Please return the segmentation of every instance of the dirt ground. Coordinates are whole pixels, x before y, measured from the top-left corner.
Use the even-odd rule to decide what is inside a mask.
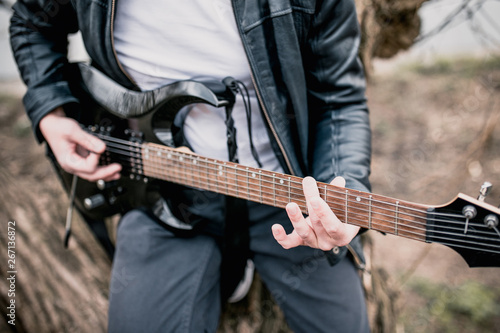
[[[403,200],[434,205],[440,205],[449,202],[460,192],[476,197],[483,181],[490,181],[494,186],[486,201],[497,206],[500,202],[500,57],[488,57],[478,60],[440,61],[430,66],[413,65],[374,75],[370,80],[368,95],[373,131],[373,151],[372,178],[373,192]],[[469,268],[457,253],[443,245],[423,243],[370,231],[374,241],[373,264],[389,272],[389,283],[398,296],[399,319],[398,332],[500,332],[500,321],[495,314],[500,313],[500,268]],[[19,96],[23,88],[15,89],[16,84],[5,83],[0,86],[0,121],[2,146],[10,148],[0,150],[1,163],[15,176],[23,178],[22,184],[33,182],[57,182],[49,164],[43,156],[43,148],[35,144],[29,123],[23,113]],[[472,294],[471,298],[463,300],[463,294]],[[465,303],[459,309],[455,304]]]
[[[373,192],[405,200],[439,206],[448,203],[460,192],[475,198],[482,183],[489,180],[493,187],[486,201],[496,206],[500,203],[500,58],[486,57],[481,59],[452,61],[443,59],[428,67],[418,64],[394,68],[391,72],[377,75],[372,79],[368,93],[373,131],[373,150],[372,178]],[[375,243],[374,250],[374,263],[387,269],[400,295],[400,332],[500,332],[500,323],[498,319],[484,318],[484,322],[491,320],[488,325],[475,323],[471,309],[453,309],[453,304],[459,303],[468,286],[478,283],[491,299],[469,301],[470,306],[478,309],[474,302],[484,304],[490,301],[491,309],[481,309],[483,314],[492,310],[491,317],[498,317],[500,298],[499,288],[500,268],[469,268],[465,262],[456,252],[442,245],[421,243],[393,236],[386,236],[372,232]],[[461,326],[451,322],[447,324],[438,318],[448,315],[447,311],[469,322]],[[421,293],[421,284],[436,287],[431,296]]]

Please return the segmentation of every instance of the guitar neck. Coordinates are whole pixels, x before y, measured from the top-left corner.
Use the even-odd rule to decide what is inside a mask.
[[[321,196],[342,222],[419,241],[440,243],[457,251],[471,267],[500,267],[500,208],[460,194],[449,203],[439,206],[428,206],[322,183],[317,183]],[[89,131],[104,140],[107,146],[106,153],[100,156],[102,163],[119,162],[123,167],[123,172],[130,174],[132,179],[150,177],[277,207],[284,208],[290,202],[297,203],[304,214],[308,214],[301,178],[209,158],[157,144],[137,142],[139,136],[125,132],[126,139],[121,133],[118,137],[109,136],[113,126],[89,125]],[[204,103],[219,107],[232,103],[235,95],[227,93],[227,86],[215,90],[202,83],[191,81],[180,81],[151,92],[140,93],[123,88],[93,68],[79,66],[84,84],[91,96],[90,108],[95,107],[94,102],[122,120],[133,117],[144,120],[143,129],[146,137],[156,140],[158,136],[149,123],[161,109],[158,119],[162,126],[160,132],[170,139],[171,133],[167,132],[168,123],[183,106],[194,103]],[[106,201],[106,213],[115,211],[114,206],[115,197],[103,196],[107,193],[98,192]],[[127,100],[127,105],[114,111],[116,100]],[[124,201],[126,208],[134,208],[127,200],[136,198],[126,197]],[[100,113],[94,121],[108,122]],[[111,90],[115,98],[109,98]]]
[[[139,169],[144,176],[167,181],[281,208],[285,208],[289,202],[296,202],[304,214],[307,214],[307,207],[302,188],[302,178],[218,160],[204,157],[188,152],[152,143],[140,144],[140,153],[141,165],[132,165],[133,168]],[[426,233],[427,207],[425,206],[355,190],[343,188],[323,183],[318,183],[321,198],[325,200],[332,210],[343,222],[369,229],[421,241],[426,241]]]

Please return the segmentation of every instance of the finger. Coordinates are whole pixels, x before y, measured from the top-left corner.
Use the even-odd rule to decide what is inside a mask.
[[[310,223],[316,233],[320,232],[324,233],[322,224],[321,219],[322,214],[318,214],[316,210],[320,209],[322,200],[320,196],[319,191],[316,180],[311,177],[307,177],[303,179],[303,190],[308,210],[309,218]]]
[[[319,191],[315,182],[314,179],[309,179],[304,182],[304,194],[306,195],[310,222],[316,236],[318,248],[325,250],[328,250],[337,245],[340,240],[342,243],[345,238],[344,229],[345,229],[343,224],[333,212],[329,206],[319,195]],[[336,177],[330,184],[341,187],[345,187],[345,179],[341,177]]]
[[[342,246],[350,242],[351,239],[359,233],[360,227],[353,225],[349,225],[339,220],[340,224],[339,225],[339,229],[343,230],[341,231],[343,236],[338,239],[338,245]],[[343,177],[339,176],[332,180],[331,184],[335,186],[341,187],[345,187],[346,183],[346,181]]]
[[[303,244],[315,247],[317,243],[316,235],[314,231],[303,216],[301,211],[297,204],[293,203],[289,203],[286,207],[286,211],[289,218],[294,228],[294,232],[302,239]]]
[[[105,143],[102,140],[95,136],[82,130],[79,126],[76,126],[75,132],[68,138],[72,141],[83,148],[91,152],[95,153],[100,154],[104,152],[106,147]]]
[[[93,182],[93,181],[102,180],[107,181],[116,180],[120,178],[120,172],[123,167],[119,164],[115,163],[109,165],[97,167],[93,172],[87,173],[83,172],[79,172],[75,173],[80,177]]]
[[[82,175],[87,174],[92,178],[92,174],[97,171],[99,162],[100,154],[104,152],[106,147],[105,143],[95,136],[85,132],[77,125],[74,126],[74,131],[68,135],[68,140],[73,146],[73,148],[68,149],[70,153],[66,157],[65,164],[67,168],[72,170],[73,173]],[[99,174],[109,178],[109,174],[114,172],[109,170],[107,173],[106,169]],[[116,166],[110,169],[115,170]],[[87,180],[90,177],[86,177]]]
[[[339,176],[337,177],[335,177],[330,184],[336,186],[341,187],[345,187],[346,183],[345,179],[343,177]]]
[[[71,171],[73,173],[85,173],[87,174],[95,172],[98,166],[99,160],[100,155],[93,153],[86,153],[88,154],[79,153],[79,149],[75,147],[74,151],[72,148],[66,156],[64,161],[61,164],[65,166],[67,170]]]
[[[272,226],[272,232],[275,239],[284,249],[288,249],[302,245],[304,245],[304,243],[301,237],[294,231],[291,233],[287,235],[282,225],[278,224],[276,224]]]
[[[304,178],[302,182],[304,195],[305,195],[306,201],[308,201],[312,198],[317,197],[319,197],[319,192],[316,180],[313,178],[308,176]]]
[[[311,219],[311,224],[317,237],[318,248],[325,250],[329,250],[337,245],[338,235],[337,233],[343,228],[342,223],[336,216],[326,202],[320,198],[313,198],[311,201],[311,205],[309,218]]]

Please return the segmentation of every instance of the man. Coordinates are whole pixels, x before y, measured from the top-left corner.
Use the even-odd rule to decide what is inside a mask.
[[[121,165],[98,166],[99,154],[104,153],[105,143],[81,130],[76,121],[66,116],[79,102],[70,88],[66,53],[67,34],[80,30],[92,64],[128,90],[150,90],[179,80],[208,78],[220,80],[232,75],[249,90],[247,106],[239,95],[231,116],[236,130],[237,154],[240,164],[304,177],[309,175],[320,181],[365,191],[369,190],[370,128],[364,94],[365,83],[362,68],[356,53],[360,38],[353,1],[104,1],[24,0],[16,3],[11,21],[11,43],[20,71],[29,89],[23,101],[39,141],[47,141],[62,168],[90,181],[120,178]],[[110,288],[109,332],[215,332],[221,308],[221,264],[225,258],[220,248],[227,240],[227,217],[232,208],[220,197],[213,197],[209,205],[194,205],[191,189],[177,189],[174,193],[163,193],[172,210],[190,198],[194,221],[180,221],[194,225],[194,232],[188,238],[144,210],[132,210],[120,222]],[[353,259],[363,257],[359,251],[359,228],[341,223],[320,197],[314,178],[305,177],[303,185],[309,213],[304,219],[296,203],[287,205],[286,213],[278,209],[249,202],[234,216],[248,221],[249,255],[267,287],[283,310],[290,326],[296,332],[365,332],[369,330],[360,280]],[[195,152],[219,159],[235,159],[227,154],[226,117],[222,109],[196,105],[176,121],[182,125],[184,139]]]

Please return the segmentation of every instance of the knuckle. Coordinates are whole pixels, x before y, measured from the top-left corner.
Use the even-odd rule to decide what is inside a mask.
[[[320,242],[318,245],[319,249],[323,251],[330,251],[334,246],[335,245],[329,242]]]
[[[310,235],[310,231],[308,230],[297,230],[297,234],[303,239],[308,239]]]
[[[325,229],[328,234],[331,235],[338,233],[339,229],[337,225],[331,223],[327,223],[329,224],[326,224]]]

